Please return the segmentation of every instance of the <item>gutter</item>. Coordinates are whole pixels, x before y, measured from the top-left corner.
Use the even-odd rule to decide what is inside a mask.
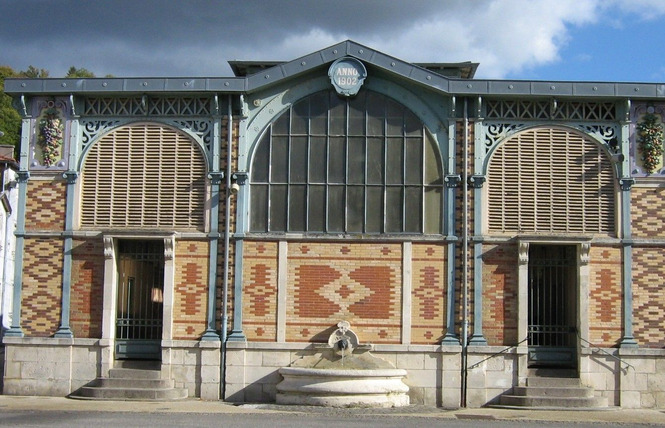
[[[463,124],[464,128],[463,165],[462,183],[463,189],[463,232],[462,241],[463,251],[462,262],[463,268],[462,291],[462,336],[461,387],[461,407],[466,407],[467,403],[467,386],[468,364],[468,331],[469,327],[468,312],[469,301],[468,276],[468,223],[469,219],[468,210],[469,206],[468,195],[468,155],[469,133],[468,128],[469,124],[468,111],[468,98],[464,98],[464,103]]]
[[[228,288],[229,258],[230,232],[231,194],[232,167],[231,162],[232,158],[233,136],[232,101],[232,95],[228,95],[227,100],[227,146],[225,199],[225,215],[224,238],[223,277],[222,306],[221,333],[221,348],[220,399],[224,400],[225,395],[226,351],[228,315]]]

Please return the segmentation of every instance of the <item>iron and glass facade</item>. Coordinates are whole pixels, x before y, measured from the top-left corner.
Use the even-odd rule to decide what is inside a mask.
[[[649,368],[664,358],[665,335],[660,327],[665,304],[655,285],[663,276],[665,236],[663,163],[646,166],[641,157],[641,130],[646,122],[660,126],[665,122],[664,84],[474,80],[475,64],[411,64],[348,40],[287,63],[231,63],[236,76],[215,78],[7,79],[5,86],[23,117],[13,318],[3,340],[6,352],[4,392],[67,395],[113,368],[119,359],[158,359],[163,375],[198,397],[234,401],[274,401],[279,367],[290,365],[294,356],[311,354],[340,320],[348,321],[362,342],[371,345],[373,353],[407,369],[412,402],[450,407],[495,404],[501,395],[524,383],[532,368],[545,366],[572,370],[611,405],[660,407],[658,386],[639,389],[622,368],[639,367],[634,376],[644,379],[662,376]],[[25,351],[48,354],[53,376],[34,377],[35,369]],[[48,140],[41,128],[46,125],[59,127],[62,138]],[[146,309],[135,320],[131,291]],[[128,334],[132,325],[150,326],[145,334]],[[60,364],[72,367],[64,376]]]

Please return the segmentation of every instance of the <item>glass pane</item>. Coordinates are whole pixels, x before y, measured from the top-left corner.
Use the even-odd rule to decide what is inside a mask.
[[[348,183],[359,184],[364,184],[365,174],[365,138],[349,138],[349,145],[348,150],[349,154],[348,159],[348,166],[349,170],[348,179]]]
[[[403,184],[403,164],[404,166],[403,157],[403,142],[402,138],[387,138],[386,177],[386,184]]]
[[[441,160],[438,154],[438,151],[433,140],[428,137],[425,143],[425,184],[442,184],[442,169]]]
[[[290,153],[290,183],[302,183],[306,182],[307,152],[307,137],[292,137]]]
[[[288,110],[280,116],[272,125],[272,131],[274,135],[289,135],[289,129],[290,111]]]
[[[425,207],[424,211],[425,219],[425,233],[433,233],[438,234],[443,233],[442,226],[442,187],[425,187]]]
[[[364,188],[360,186],[349,186],[347,189],[348,194],[347,209],[348,220],[347,225],[347,232],[363,232],[364,216]]]
[[[367,205],[366,209],[367,213],[366,233],[379,233],[382,231],[383,219],[383,187],[367,187]]]
[[[294,105],[293,108],[291,128],[291,134],[302,135],[308,133],[309,104],[309,99],[305,98]]]
[[[387,100],[386,109],[387,135],[392,136],[402,136],[404,131],[403,126],[403,110],[402,106],[391,100]]]
[[[365,135],[365,96],[363,92],[349,101],[349,135]]]
[[[386,233],[397,233],[402,232],[402,210],[403,206],[402,187],[388,187],[386,190]]]
[[[260,141],[254,156],[253,163],[252,161],[251,178],[253,183],[260,182],[267,182],[268,178],[270,139],[270,132],[267,132]]]
[[[344,186],[329,186],[328,207],[328,232],[344,232]]]
[[[309,173],[309,178],[310,182],[321,183],[326,183],[326,166],[327,162],[326,155],[326,137],[311,137],[310,144]]]
[[[286,231],[287,185],[273,185],[270,189],[270,231],[276,231],[281,232]]]
[[[268,193],[268,185],[252,185],[251,190],[252,195],[251,204],[251,211],[250,230],[258,232],[267,232],[267,225]]]
[[[344,183],[346,174],[345,169],[346,152],[345,147],[345,139],[337,137],[333,138],[331,136],[329,144],[328,176],[329,183]]]
[[[384,140],[381,138],[368,138],[367,141],[368,146],[367,149],[367,184],[384,184],[384,179],[385,160],[384,151]]]
[[[406,176],[405,180],[407,184],[422,184],[422,178],[423,170],[422,166],[423,162],[422,156],[422,138],[407,138],[406,143]]]
[[[315,135],[326,135],[327,131],[328,117],[328,92],[321,92],[310,96],[310,134]]]
[[[406,213],[404,221],[405,221],[405,231],[412,233],[420,233],[422,229],[422,187],[416,187],[410,186],[405,189],[405,209]]]
[[[309,217],[307,231],[324,232],[325,230],[326,199],[325,186],[309,186]]]
[[[415,137],[422,136],[423,125],[419,118],[413,114],[410,110],[404,108],[404,120],[405,134],[410,137]]]
[[[346,102],[334,94],[331,94],[330,123],[330,135],[346,135]]]
[[[285,183],[287,180],[288,158],[288,137],[273,137],[272,142],[271,167],[271,182]]]
[[[306,226],[306,186],[302,185],[295,186],[290,186],[289,205],[289,231],[306,231]]]

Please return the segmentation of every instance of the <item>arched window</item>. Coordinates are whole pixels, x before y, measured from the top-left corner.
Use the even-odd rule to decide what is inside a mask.
[[[611,235],[615,233],[615,177],[609,157],[604,153],[599,145],[584,135],[563,128],[543,127],[522,132],[510,138],[501,145],[492,156],[488,171],[488,226],[490,232],[503,233],[593,234]]]
[[[184,134],[164,125],[141,123],[120,128],[102,137],[90,150],[86,157],[82,172],[81,209],[81,226],[85,228],[108,229],[122,228],[141,229],[194,230],[203,231],[205,223],[206,166],[204,157],[196,143]]]
[[[435,143],[420,120],[408,109],[383,95],[365,91],[351,99],[343,99],[331,90],[314,94],[296,103],[273,122],[258,144],[251,167],[251,232],[285,232],[375,234],[387,233],[442,234],[442,165]]]

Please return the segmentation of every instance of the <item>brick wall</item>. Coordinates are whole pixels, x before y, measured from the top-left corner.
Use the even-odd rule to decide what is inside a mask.
[[[654,188],[634,187],[631,191],[631,210],[632,232],[634,237],[651,239],[660,238],[665,238],[665,217],[663,214],[665,211],[665,187]]]
[[[173,339],[178,340],[197,339],[205,332],[207,325],[207,304],[209,252],[207,241],[198,241],[176,240],[175,257],[175,274],[173,320]]]
[[[288,341],[298,341],[325,342],[340,320],[348,320],[363,343],[401,343],[401,321],[402,257],[401,244],[387,243],[298,243],[289,245],[289,261],[287,287],[288,302],[286,336]]]
[[[633,299],[634,335],[640,346],[659,348],[665,347],[665,328],[665,293],[663,293],[663,278],[665,278],[665,251],[660,247],[647,247],[645,248],[634,248],[633,253]]]
[[[446,246],[435,244],[414,244],[412,248],[412,316],[411,341],[415,344],[439,344],[446,332],[447,284],[446,278],[447,272],[445,254]]]
[[[44,337],[53,336],[60,324],[61,314],[63,251],[63,244],[61,240],[46,238],[26,238],[25,242],[22,296],[21,324],[26,336]]]
[[[517,333],[518,309],[517,305],[518,287],[518,259],[517,248],[516,244],[504,244],[500,245],[483,245],[483,333],[489,345],[512,345],[518,342]]]
[[[62,180],[29,180],[26,203],[26,228],[28,231],[33,230],[63,230],[65,226],[66,181]]]
[[[243,329],[248,340],[257,341],[275,341],[277,337],[277,306],[278,268],[277,264],[278,250],[278,242],[255,242],[247,241],[245,245],[245,250],[243,268]]]
[[[94,338],[101,338],[101,332],[103,301],[104,262],[103,243],[100,239],[91,239],[87,240],[75,240],[73,244],[72,257],[71,298],[70,325],[75,337]]]
[[[622,335],[622,270],[621,263],[622,257],[620,248],[612,247],[600,247],[592,245],[590,252],[589,308],[589,340],[597,346],[616,346],[621,339]]]

